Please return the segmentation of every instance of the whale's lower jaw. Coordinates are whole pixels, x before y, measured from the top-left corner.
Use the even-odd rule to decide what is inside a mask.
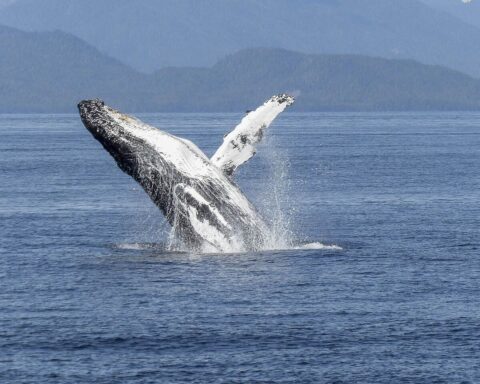
[[[99,100],[81,101],[79,105],[80,115],[85,126],[112,156],[119,167],[137,181],[165,216],[172,227],[175,237],[191,250],[203,252],[239,252],[262,249],[267,234],[267,227],[255,209],[234,183],[192,143],[168,134],[112,109]]]

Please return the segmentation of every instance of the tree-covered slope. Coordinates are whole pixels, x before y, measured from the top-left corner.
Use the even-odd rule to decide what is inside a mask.
[[[132,87],[141,86],[144,77],[125,65],[100,53],[94,48],[77,38],[63,32],[43,32],[31,33],[0,26],[0,96],[0,112],[29,111],[34,112],[71,110],[74,102],[80,98],[96,95],[110,99],[119,104],[128,99]],[[129,103],[135,103],[133,98]]]
[[[209,68],[164,68],[151,75],[142,74],[107,56],[77,38],[62,32],[24,32],[6,27],[0,28],[0,61],[0,112],[73,112],[79,99],[98,97],[119,108],[131,111],[240,111],[255,107],[274,93],[289,92],[297,96],[296,110],[414,110],[437,109],[480,109],[480,81],[458,72],[438,66],[429,66],[406,60],[393,60],[354,55],[308,55],[280,49],[259,48],[243,50],[224,58]]]
[[[414,59],[423,63],[444,65],[480,77],[480,30],[447,13],[429,6],[418,0],[192,0],[17,0],[0,10],[0,23],[26,30],[37,31],[58,29],[74,34],[100,50],[141,71],[151,71],[167,66],[210,66],[224,56],[245,48],[256,47],[284,48],[309,53],[361,54],[381,57]]]
[[[172,105],[184,110],[238,110],[239,106],[252,107],[273,93],[289,91],[297,96],[298,102],[295,107],[298,110],[436,110],[480,109],[480,82],[467,75],[442,67],[425,65],[409,60],[393,60],[354,55],[311,55],[276,49],[249,49],[227,57],[208,70],[190,69],[164,69],[154,74],[156,88],[163,91],[157,105],[162,106]]]

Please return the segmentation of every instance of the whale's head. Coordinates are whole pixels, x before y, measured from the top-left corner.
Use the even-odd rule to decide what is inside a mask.
[[[103,101],[98,99],[81,101],[78,105],[78,107],[82,121],[87,129],[103,146],[114,158],[122,169],[126,171],[134,167],[135,155],[140,146],[146,147],[145,143],[141,142],[136,136],[134,132],[130,132],[117,121],[121,119],[121,114],[113,109],[105,105]]]

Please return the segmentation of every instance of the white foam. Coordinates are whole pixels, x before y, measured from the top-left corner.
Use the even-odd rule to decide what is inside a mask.
[[[118,249],[127,250],[144,250],[152,248],[151,245],[144,244],[138,243],[123,243],[119,244],[115,244],[114,247]]]
[[[302,245],[297,246],[292,249],[303,250],[343,250],[343,248],[337,245],[328,245],[318,242],[312,242],[314,243],[309,243]]]
[[[131,243],[117,243],[112,245],[113,248],[122,250],[143,251],[171,252],[166,242],[133,242]],[[181,251],[187,252],[189,250],[175,250],[176,252]]]
[[[327,250],[340,251],[344,249],[337,245],[329,245],[318,242],[313,242],[311,243],[295,245],[291,247],[266,247],[257,251],[260,252],[288,251],[295,250]],[[153,250],[162,250],[168,253],[172,252],[177,253],[180,251],[189,253],[187,249],[176,249],[174,250],[164,246],[164,244],[146,243],[122,243],[113,245],[115,248],[123,250],[132,250],[136,251]],[[209,248],[207,245],[202,249],[196,252],[203,254],[219,254],[218,250],[213,247]],[[232,248],[232,249],[226,252],[222,252],[220,253],[237,254],[245,253],[244,251],[236,250]]]

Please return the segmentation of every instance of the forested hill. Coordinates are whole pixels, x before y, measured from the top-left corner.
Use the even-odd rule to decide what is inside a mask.
[[[99,97],[118,108],[138,112],[173,111],[241,111],[252,108],[274,93],[289,92],[296,94],[298,101],[293,109],[299,111],[348,110],[448,110],[480,109],[480,82],[464,74],[438,66],[428,66],[412,61],[382,59],[352,55],[307,55],[279,49],[247,49],[226,57],[210,68],[165,68],[151,75],[142,74],[100,52],[81,40],[63,32],[25,32],[6,27],[0,27],[0,51],[7,54],[0,55],[0,113],[56,112],[73,112],[79,99]]]
[[[470,19],[480,19],[477,0],[466,5],[460,0],[195,0],[1,0],[5,5],[0,10],[0,24],[31,31],[61,30],[77,36],[103,52],[141,71],[150,72],[168,66],[211,66],[220,58],[246,48],[262,46],[288,49],[309,53],[356,54],[401,59],[413,59],[423,63],[447,66],[480,78],[480,29],[445,11],[441,4],[446,2],[457,11],[468,14]]]
[[[195,110],[237,110],[241,106],[252,107],[251,103],[257,104],[270,94],[287,91],[297,95],[298,102],[295,106],[296,110],[320,111],[327,110],[465,110],[480,108],[480,81],[458,72],[439,66],[428,66],[409,60],[392,60],[354,55],[307,55],[279,49],[248,49],[227,57],[209,69],[164,69],[153,75],[155,87],[159,90],[158,105],[176,109]]]
[[[73,111],[77,99],[89,95],[97,95],[107,98],[115,103],[121,103],[126,100],[135,101],[128,87],[134,85],[141,85],[146,78],[127,66],[105,55],[76,37],[63,32],[24,32],[12,28],[0,26],[0,112],[52,112]]]

